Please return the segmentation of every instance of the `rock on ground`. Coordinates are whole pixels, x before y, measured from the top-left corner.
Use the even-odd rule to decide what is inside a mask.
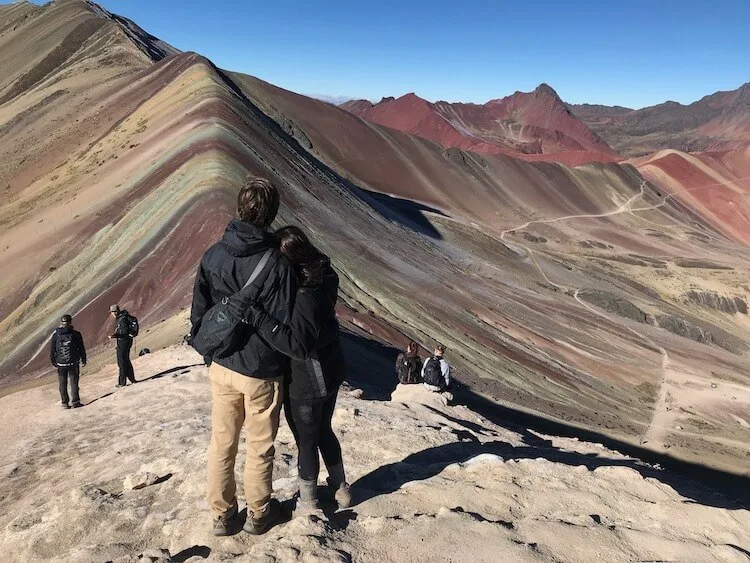
[[[127,476],[123,482],[123,489],[128,490],[138,490],[154,484],[159,480],[159,476],[153,473],[147,472],[139,472]]]

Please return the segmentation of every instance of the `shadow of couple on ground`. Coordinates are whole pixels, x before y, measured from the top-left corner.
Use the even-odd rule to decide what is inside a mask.
[[[690,502],[731,510],[750,509],[750,478],[685,461],[620,440],[592,430],[585,430],[560,422],[500,405],[472,391],[469,386],[459,385],[454,394],[455,403],[466,406],[474,412],[497,425],[521,435],[525,445],[515,446],[503,441],[480,442],[475,434],[486,434],[486,429],[480,425],[439,413],[465,430],[453,430],[458,438],[456,442],[426,449],[408,456],[400,461],[382,466],[353,482],[352,489],[357,503],[398,490],[404,483],[427,479],[438,474],[451,464],[464,462],[481,454],[494,454],[506,460],[543,458],[553,462],[574,466],[584,466],[591,470],[607,466],[627,467],[638,471],[642,476],[655,479],[671,487]],[[351,333],[343,332],[349,382],[363,389],[367,398],[387,401],[398,383],[394,370],[397,349]],[[619,459],[562,450],[533,432],[564,437],[574,437],[587,442],[597,443],[635,459]],[[372,380],[375,373],[380,379]]]

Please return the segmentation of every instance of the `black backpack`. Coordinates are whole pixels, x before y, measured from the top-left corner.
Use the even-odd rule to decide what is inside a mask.
[[[129,313],[127,319],[128,333],[133,337],[138,336],[139,330],[139,324],[138,319],[134,316]]]
[[[280,258],[280,253],[274,249],[268,249],[263,255],[260,261],[243,287],[236,293],[223,299],[208,310],[203,317],[198,330],[192,339],[191,344],[195,350],[205,358],[223,358],[231,355],[243,346],[251,334],[252,328],[246,322],[244,318],[246,309],[247,288],[257,281],[261,287],[264,280],[273,265]]]
[[[55,353],[56,361],[58,365],[72,365],[74,362],[75,346],[73,332],[67,332],[62,334],[58,333],[57,337]]]
[[[428,359],[425,365],[424,374],[424,383],[432,386],[441,388],[445,387],[445,379],[442,372],[440,359],[433,356]]]
[[[397,374],[401,384],[412,384],[419,383],[420,371],[420,362],[418,356],[411,356],[403,354],[399,362]]]

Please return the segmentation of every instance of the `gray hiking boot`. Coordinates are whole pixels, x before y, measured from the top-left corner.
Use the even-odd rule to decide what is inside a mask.
[[[235,506],[225,514],[213,520],[213,535],[221,537],[230,535],[238,529],[237,522],[237,507]]]
[[[339,464],[328,468],[329,476],[327,481],[329,492],[337,502],[340,508],[348,508],[352,503],[352,497],[349,484],[346,481],[343,464]]]
[[[275,525],[279,520],[281,516],[281,504],[275,499],[271,499],[269,503],[268,509],[262,517],[256,518],[248,512],[248,516],[243,528],[244,531],[252,535],[261,535],[265,533]]]
[[[318,502],[318,490],[317,479],[307,481],[299,478],[299,495],[294,512],[294,516],[309,516],[315,514],[321,514]]]
[[[319,505],[317,500],[303,500],[298,498],[296,504],[293,515],[294,517],[318,515],[323,517],[323,513]]]
[[[62,403],[61,406],[62,409],[70,409],[71,407],[66,403]]]
[[[343,483],[335,489],[334,497],[340,509],[341,508],[347,508],[351,506],[352,502],[352,497],[349,484],[347,483]]]

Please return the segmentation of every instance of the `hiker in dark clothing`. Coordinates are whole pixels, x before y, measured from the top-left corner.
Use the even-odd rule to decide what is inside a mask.
[[[110,313],[115,320],[115,326],[114,331],[108,338],[117,340],[117,360],[119,371],[118,383],[115,387],[124,387],[129,380],[133,384],[138,381],[135,379],[133,366],[130,358],[130,354],[133,343],[133,338],[129,321],[130,317],[129,313],[125,310],[121,310],[117,304],[110,307]]]
[[[283,378],[289,368],[289,359],[270,347],[250,325],[242,324],[234,338],[242,344],[228,354],[204,359],[208,364],[212,395],[212,435],[208,455],[207,499],[213,514],[213,534],[219,536],[229,535],[239,522],[234,469],[241,429],[245,425],[247,446],[244,473],[244,493],[247,505],[247,518],[242,529],[251,534],[263,534],[279,521],[282,505],[272,497],[274,448],[283,400]],[[285,322],[289,321],[296,289],[294,270],[289,261],[278,253],[278,240],[267,230],[275,218],[280,205],[280,195],[277,187],[267,178],[249,176],[238,194],[237,211],[239,218],[232,220],[227,227],[222,240],[207,250],[200,263],[194,286],[191,316],[191,340],[198,334],[206,313],[215,305],[237,293],[250,279],[269,249],[274,249],[276,262],[269,262],[268,274],[258,289],[258,298],[269,312]]]
[[[58,368],[59,388],[63,409],[78,408],[82,406],[79,395],[79,386],[80,366],[85,366],[87,361],[86,352],[81,333],[73,329],[71,316],[66,314],[61,317],[61,326],[55,330],[51,338],[50,357],[52,365]],[[70,382],[70,397],[68,393],[68,382]]]
[[[446,347],[441,344],[435,347],[433,355],[424,364],[422,371],[422,376],[425,388],[431,391],[442,393],[450,389],[452,384],[451,373],[451,367],[444,356]]]
[[[416,342],[410,341],[407,346],[406,352],[403,352],[398,355],[396,361],[396,371],[400,384],[416,384],[421,382],[422,361],[418,354],[419,347]]]
[[[340,444],[331,427],[338,391],[344,379],[344,360],[335,310],[339,280],[327,257],[314,247],[304,233],[298,227],[284,227],[276,233],[279,238],[281,251],[294,265],[299,286],[291,319],[286,324],[271,314],[259,303],[250,304],[248,322],[254,325],[262,337],[275,348],[291,358],[290,375],[286,380],[285,413],[298,447],[298,465],[300,494],[298,509],[305,511],[317,509],[318,494],[319,450],[329,473],[328,486],[341,508],[351,505],[351,495],[345,477]]]

